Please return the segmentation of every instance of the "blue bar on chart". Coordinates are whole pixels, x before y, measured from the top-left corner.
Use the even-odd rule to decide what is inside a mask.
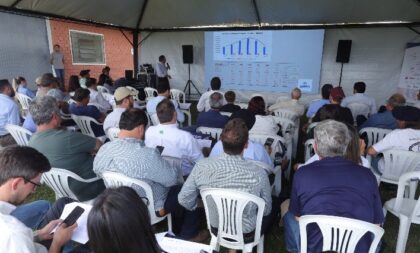
[[[225,48],[224,46],[223,49],[223,55],[226,55]]]
[[[257,55],[258,43],[257,39],[256,41],[255,39],[255,55]]]
[[[246,44],[247,55],[249,55],[249,38],[247,38],[247,46]]]
[[[241,40],[239,40],[238,54],[241,55]]]
[[[233,54],[233,44],[231,44],[230,47],[230,52],[232,56]]]
[[[263,55],[266,55],[266,47],[263,47]]]

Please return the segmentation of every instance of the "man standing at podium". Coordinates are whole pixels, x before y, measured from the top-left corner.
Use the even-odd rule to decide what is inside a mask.
[[[168,71],[170,68],[169,64],[166,62],[166,58],[164,55],[160,55],[162,56],[159,56],[159,61],[156,65],[155,70],[155,74],[156,72],[157,77],[162,78],[166,78],[171,79],[171,77],[172,76],[168,75]]]

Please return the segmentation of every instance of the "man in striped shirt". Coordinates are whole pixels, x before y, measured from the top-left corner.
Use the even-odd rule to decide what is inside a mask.
[[[197,207],[197,199],[199,194],[199,190],[207,188],[222,188],[246,192],[250,193],[262,198],[265,202],[264,217],[261,231],[264,233],[268,228],[272,218],[275,215],[270,215],[272,207],[272,203],[271,190],[267,174],[265,171],[255,166],[252,162],[248,161],[243,158],[243,151],[246,147],[248,142],[248,130],[246,125],[242,119],[235,118],[227,123],[222,133],[221,138],[223,145],[224,153],[219,156],[205,159],[198,161],[183,186],[178,196],[179,203],[187,209],[192,210]],[[246,207],[244,211],[243,222],[243,231],[245,235],[251,233],[255,230],[256,222],[256,208],[253,204]],[[210,207],[210,218],[212,227],[217,228],[216,206]]]

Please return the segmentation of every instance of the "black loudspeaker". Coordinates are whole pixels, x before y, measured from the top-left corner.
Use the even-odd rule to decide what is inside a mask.
[[[133,70],[125,70],[125,78],[128,80],[133,80],[134,79],[133,74]]]
[[[183,63],[186,64],[192,64],[193,62],[193,46],[191,45],[182,45],[183,57]]]
[[[349,62],[351,50],[352,40],[339,40],[338,47],[337,51],[336,62],[344,63],[348,63]]]

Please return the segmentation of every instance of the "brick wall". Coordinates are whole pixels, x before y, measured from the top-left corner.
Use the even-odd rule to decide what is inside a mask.
[[[104,65],[73,65],[70,45],[69,30],[75,30],[85,32],[89,32],[101,34],[104,36],[105,56],[106,65],[111,68],[110,76],[115,80],[120,77],[124,76],[124,71],[127,69],[133,69],[133,57],[131,53],[132,46],[118,29],[103,28],[94,26],[54,20],[50,20],[52,45],[59,44],[64,55],[65,63],[65,81],[66,83],[70,75],[78,75],[81,69],[91,69],[90,73],[91,77],[98,78]],[[132,35],[129,31],[124,31],[127,37],[132,41]]]

